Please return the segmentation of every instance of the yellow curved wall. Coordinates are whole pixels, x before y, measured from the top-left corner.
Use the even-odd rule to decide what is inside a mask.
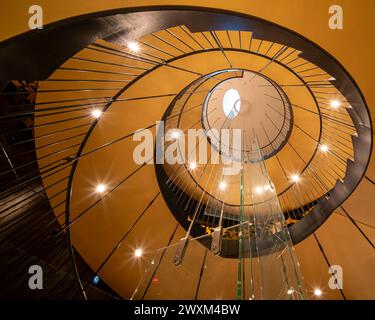
[[[181,5],[223,9],[256,16],[274,22],[297,32],[318,44],[338,59],[355,79],[364,93],[371,109],[375,102],[375,93],[371,90],[372,84],[371,79],[375,69],[372,61],[375,48],[375,31],[370,26],[373,18],[372,14],[375,9],[375,2],[371,0],[339,0],[335,1],[327,0],[238,0],[234,1],[220,0],[212,1],[204,0],[200,1],[184,0],[175,1],[165,0],[99,0],[83,1],[69,0],[61,1],[41,0],[37,2],[30,0],[20,0],[16,1],[9,1],[1,5],[0,18],[3,26],[0,30],[0,41],[28,31],[28,8],[34,4],[41,5],[44,11],[44,23],[46,24],[70,17],[101,11],[115,9],[148,6],[175,5]],[[331,4],[341,5],[344,11],[344,30],[329,30],[328,25],[328,9]]]

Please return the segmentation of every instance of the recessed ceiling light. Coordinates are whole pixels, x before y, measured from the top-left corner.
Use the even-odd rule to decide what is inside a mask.
[[[331,102],[330,100],[330,105],[331,107],[336,108],[340,107],[341,104],[340,101],[336,100],[332,100]]]
[[[130,41],[127,45],[128,49],[131,51],[137,53],[135,52],[139,52],[140,48],[139,44],[135,41]]]
[[[260,186],[256,187],[255,191],[256,191],[257,194],[261,194],[263,191],[262,187],[258,187]]]
[[[99,184],[98,186],[97,184],[96,191],[96,192],[101,193],[102,193],[106,190],[106,186],[103,184]]]
[[[321,296],[322,295],[322,291],[321,290],[317,288],[317,289],[314,290],[314,295],[317,296]]]
[[[328,152],[329,148],[327,145],[323,144],[322,145],[321,144],[319,148],[320,150],[321,151],[325,153]]]
[[[173,139],[178,139],[180,137],[180,133],[179,130],[174,130],[171,135]]]
[[[94,118],[98,118],[102,115],[102,111],[97,109],[94,109],[91,113]]]
[[[226,182],[222,181],[221,183],[220,181],[219,187],[221,190],[225,190],[226,188]]]
[[[134,252],[135,257],[141,257],[143,253],[142,249],[136,249]]]
[[[197,166],[196,162],[192,162],[192,164],[191,162],[189,166],[190,170],[194,170]]]
[[[300,180],[300,176],[296,174],[294,174],[294,176],[293,174],[291,178],[293,182],[298,182]]]

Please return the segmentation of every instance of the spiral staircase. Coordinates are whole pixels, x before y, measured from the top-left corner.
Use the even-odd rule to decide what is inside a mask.
[[[372,131],[370,116],[362,94],[348,72],[329,54],[308,40],[279,26],[253,18],[212,12],[190,11],[156,11],[116,14],[94,19],[80,35],[81,41],[60,53],[53,50],[54,43],[49,43],[50,55],[36,59],[36,66],[29,70],[7,64],[3,74],[26,79],[32,72],[38,81],[26,84],[13,81],[5,82],[1,96],[13,99],[9,108],[0,115],[4,136],[27,132],[13,143],[10,151],[3,148],[2,165],[2,233],[18,223],[17,208],[33,204],[36,191],[48,200],[54,223],[58,225],[55,237],[67,240],[79,294],[86,298],[96,294],[92,279],[101,279],[102,290],[126,299],[185,298],[215,298],[211,292],[219,290],[222,298],[262,298],[246,281],[252,273],[248,262],[277,251],[272,243],[260,238],[253,243],[250,228],[240,257],[239,241],[243,236],[242,224],[250,222],[257,208],[256,193],[264,195],[266,189],[256,192],[251,164],[261,159],[265,180],[271,181],[272,199],[277,199],[282,227],[273,234],[287,233],[290,248],[312,235],[353,192],[363,178],[371,155]],[[264,109],[256,109],[263,117],[255,134],[244,137],[250,149],[240,150],[244,175],[227,178],[225,192],[218,190],[223,166],[200,165],[194,170],[187,164],[138,164],[133,161],[133,152],[138,143],[133,137],[137,130],[149,130],[158,137],[158,121],[165,120],[165,129],[180,129],[185,135],[189,129],[202,129],[212,150],[210,156],[223,152],[219,137],[207,135],[222,120],[221,127],[246,129],[252,115],[249,110],[264,104]],[[238,88],[241,98],[241,108],[232,120],[222,114],[222,91]],[[49,35],[62,34],[61,47],[71,39],[71,33],[80,26],[79,22],[54,28]],[[256,82],[251,90],[258,90],[246,109],[245,98],[252,81]],[[143,247],[142,261],[134,261],[133,251]],[[243,272],[241,294],[237,290],[237,270]],[[19,58],[8,55],[16,49],[5,46],[6,60]],[[21,39],[16,50],[28,46],[30,39]],[[225,270],[231,270],[235,277],[222,281]],[[35,46],[46,37],[40,32],[33,41]],[[122,22],[135,23],[136,28],[131,32]],[[174,280],[180,281],[185,290],[173,288]],[[271,86],[280,97],[269,95]],[[47,241],[41,241],[38,248],[46,248]],[[105,190],[95,193],[99,184]],[[250,143],[257,136],[256,148]],[[155,24],[143,26],[145,20]],[[86,281],[81,270],[87,270]],[[319,242],[322,255],[327,259]]]

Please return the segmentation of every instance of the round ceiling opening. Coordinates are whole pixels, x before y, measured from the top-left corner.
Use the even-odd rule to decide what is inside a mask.
[[[259,73],[248,70],[241,70],[241,74],[238,77],[238,70],[229,70],[228,72],[233,71],[233,77],[221,82],[211,90],[206,99],[203,112],[203,126],[210,138],[210,141],[216,149],[223,153],[228,149],[224,142],[214,132],[218,133],[223,129],[240,129],[242,138],[241,146],[241,150],[237,150],[241,155],[241,161],[250,162],[258,161],[260,155],[261,159],[266,159],[277,153],[286,143],[290,135],[293,124],[293,115],[290,102],[284,91],[274,81]],[[255,150],[259,148],[261,154]]]
[[[231,88],[226,91],[223,98],[223,110],[227,118],[232,119],[234,119],[238,114],[240,110],[241,105],[241,101],[239,93],[236,89]]]

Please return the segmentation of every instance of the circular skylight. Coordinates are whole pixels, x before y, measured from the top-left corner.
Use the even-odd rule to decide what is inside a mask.
[[[222,154],[227,147],[228,142],[222,141],[219,134],[214,135],[214,132],[218,133],[223,127],[228,128],[241,130],[244,141],[249,141],[250,144],[244,143],[240,151],[245,160],[249,162],[258,162],[259,154],[253,150],[252,145],[256,138],[263,159],[267,159],[278,152],[285,144],[291,133],[293,118],[293,114],[290,102],[282,89],[273,81],[265,76],[258,73],[247,70],[243,70],[240,77],[231,75],[225,80],[220,82],[206,97],[202,114],[202,122],[205,132],[209,136],[211,144],[217,148]],[[226,156],[231,157],[228,153]]]
[[[231,119],[235,118],[238,114],[240,110],[241,102],[240,100],[240,96],[237,90],[234,89],[230,89],[225,92],[223,99],[223,110],[227,118]]]

